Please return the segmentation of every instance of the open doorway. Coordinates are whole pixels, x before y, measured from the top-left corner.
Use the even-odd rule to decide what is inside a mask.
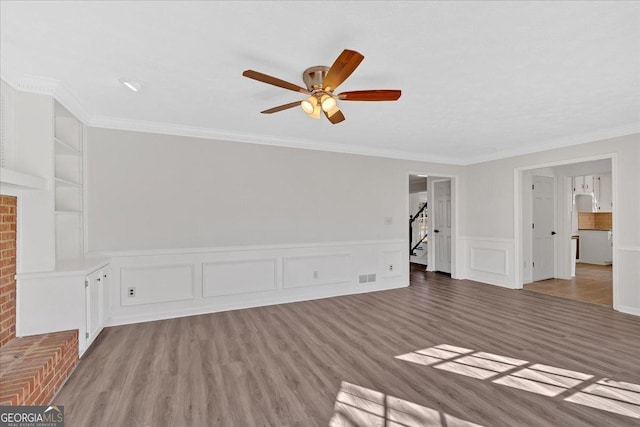
[[[609,306],[613,306],[614,299],[613,260],[613,209],[613,159],[609,158],[581,161],[531,169],[521,171],[521,276],[524,289],[576,300]]]
[[[409,240],[411,271],[419,269],[447,274],[456,278],[455,249],[455,178],[449,177],[434,176],[423,174],[409,174]]]

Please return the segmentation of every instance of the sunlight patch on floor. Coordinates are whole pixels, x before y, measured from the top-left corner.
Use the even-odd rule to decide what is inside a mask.
[[[594,375],[536,363],[531,364],[527,361],[450,345],[443,344],[437,346],[415,351],[397,356],[394,358],[482,380],[490,379],[493,383],[545,396],[553,398],[561,395],[566,396],[565,401],[640,419],[640,385],[636,384],[612,380],[606,378],[595,381]]]
[[[571,388],[578,386],[584,381],[592,378],[593,376],[574,371],[539,364],[535,364],[526,368],[516,371],[505,377],[499,378],[493,381],[495,383],[527,391],[551,397],[556,396]]]
[[[640,385],[629,383],[613,381],[605,378],[584,388],[579,392],[567,397],[566,401],[583,405],[640,419]]]
[[[334,413],[329,423],[329,427],[419,427],[423,426],[444,427],[448,426],[467,427],[480,427],[478,425],[430,408],[373,390],[362,387],[343,381],[337,395],[334,407]]]

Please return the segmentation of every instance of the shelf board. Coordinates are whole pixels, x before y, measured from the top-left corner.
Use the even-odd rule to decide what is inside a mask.
[[[82,184],[71,181],[63,178],[55,177],[55,181],[58,185],[62,186],[80,188],[82,187]]]
[[[63,141],[58,138],[54,138],[56,147],[56,155],[64,155],[81,156],[83,153],[69,144]]]
[[[71,210],[56,210],[55,213],[58,214],[66,214],[81,215],[82,213],[81,211]]]
[[[25,189],[30,190],[42,190],[46,188],[46,180],[41,177],[6,168],[0,168],[0,183],[2,187],[14,188],[21,190]]]

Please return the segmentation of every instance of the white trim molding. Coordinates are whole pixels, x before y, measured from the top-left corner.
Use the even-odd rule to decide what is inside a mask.
[[[95,114],[83,105],[77,96],[59,80],[38,76],[26,75],[18,78],[5,70],[0,77],[10,85],[20,91],[50,95],[88,126],[93,127],[199,138],[221,141],[235,142],[332,152],[404,160],[429,162],[464,166],[564,147],[633,134],[640,133],[640,125],[636,123],[546,141],[524,148],[505,149],[488,154],[474,157],[464,162],[455,157],[430,155],[426,153],[382,148],[367,147],[351,144],[340,144],[255,134],[219,129],[189,126],[171,123],[147,121],[99,115]]]
[[[527,146],[523,148],[519,145],[517,148],[501,150],[487,155],[476,156],[469,161],[464,163],[464,165],[470,165],[535,153],[581,144],[598,141],[640,133],[640,123],[631,123],[626,125],[565,137],[540,142],[535,144],[535,146]],[[566,164],[567,162],[563,161],[556,164]]]
[[[437,156],[421,153],[381,148],[365,147],[352,144],[339,144],[295,138],[276,137],[225,130],[182,125],[103,116],[94,116],[86,123],[90,127],[130,131],[206,139],[214,141],[248,143],[253,144],[331,152],[405,160],[419,161],[457,165],[462,165],[460,161],[452,157]]]
[[[6,73],[1,73],[0,78],[6,82],[15,89],[25,92],[48,95],[54,98],[85,124],[91,121],[93,114],[86,109],[72,91],[65,86],[61,81],[45,77],[26,75],[18,78]]]

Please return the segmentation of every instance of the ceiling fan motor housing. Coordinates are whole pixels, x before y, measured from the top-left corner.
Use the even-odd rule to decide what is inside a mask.
[[[330,68],[326,66],[315,66],[307,69],[303,72],[303,80],[308,90],[312,92],[319,90],[323,90],[323,83],[326,76]]]

